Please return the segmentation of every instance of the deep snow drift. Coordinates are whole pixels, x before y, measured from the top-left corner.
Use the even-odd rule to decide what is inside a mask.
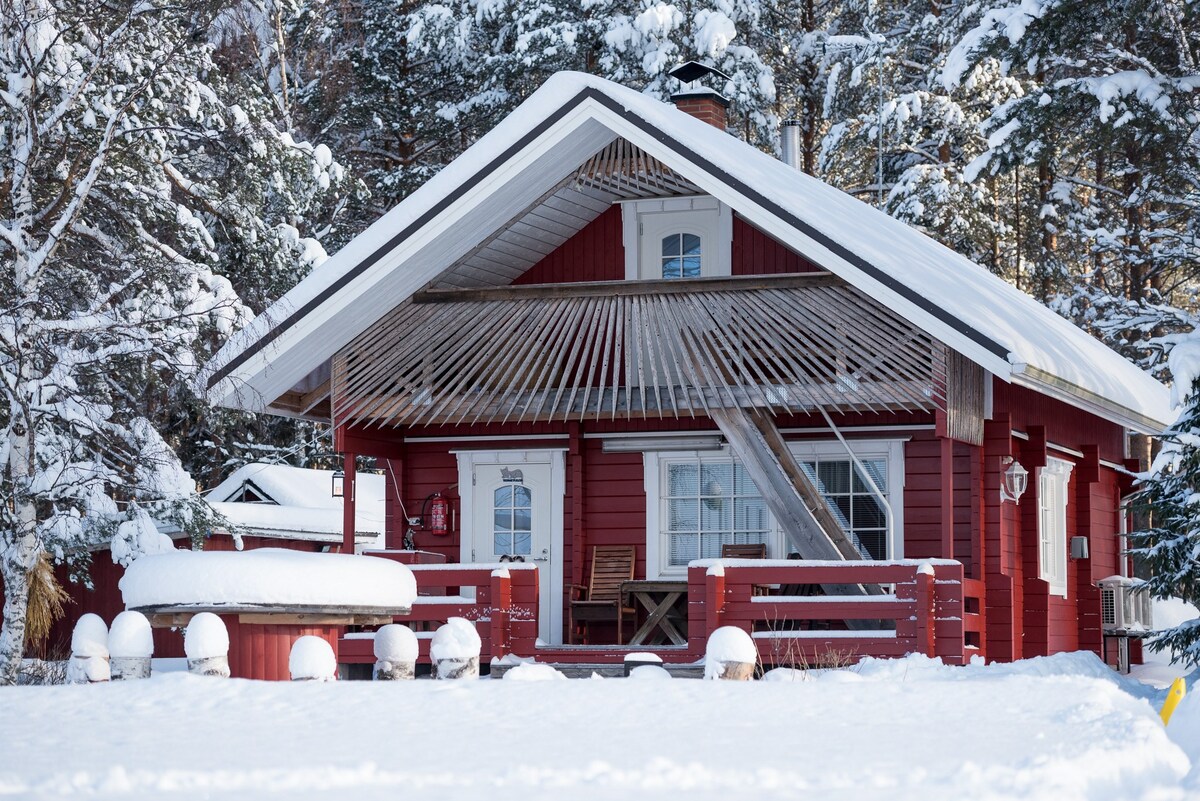
[[[1095,801],[1187,799],[1200,789],[1188,758],[1169,738],[1150,703],[1121,689],[1143,692],[1135,682],[1118,677],[1089,654],[1072,654],[1009,665],[950,668],[919,656],[895,661],[869,660],[858,669],[790,676],[750,683],[665,680],[271,683],[163,674],[149,681],[86,686],[18,687],[0,691],[0,797],[292,799],[340,798],[547,799],[847,799],[999,798]]]

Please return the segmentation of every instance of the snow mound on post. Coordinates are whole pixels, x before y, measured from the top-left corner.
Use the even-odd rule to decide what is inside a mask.
[[[503,675],[504,680],[533,682],[531,681],[550,681],[565,680],[566,676],[550,665],[545,664],[525,663],[512,668]]]
[[[109,635],[109,649],[113,657],[124,658],[144,658],[152,656],[154,647],[151,625],[145,616],[139,612],[127,610],[117,615],[113,622]]]
[[[108,627],[98,615],[92,613],[88,613],[81,616],[74,627],[71,643],[72,655],[76,657],[94,657],[105,658],[109,657],[108,642],[109,634]]]
[[[431,642],[430,655],[434,661],[445,659],[468,659],[480,656],[481,640],[475,627],[471,622],[461,617],[450,617],[446,623],[437,629]]]
[[[663,667],[659,665],[646,664],[635,667],[629,673],[629,679],[646,680],[655,680],[672,679],[671,674]]]
[[[229,607],[260,606],[357,607],[409,609],[416,595],[415,579],[407,566],[381,558],[355,555],[310,553],[281,549],[266,548],[240,552],[198,552],[179,550],[170,553],[145,556],[132,563],[119,583],[127,608],[166,606]]]
[[[299,637],[293,644],[289,656],[289,672],[292,680],[312,680],[331,681],[336,678],[337,666],[336,658],[330,644],[320,637],[309,635]]]
[[[377,661],[398,662],[413,662],[418,658],[419,646],[416,636],[408,627],[400,624],[389,624],[382,627],[375,633],[373,645],[374,655]]]
[[[228,633],[223,621],[215,614],[203,612],[194,616],[189,622],[185,631],[184,646],[186,656],[190,660],[197,660],[227,655],[229,647]]]
[[[714,631],[708,639],[706,647],[706,661],[713,660],[724,662],[755,662],[758,656],[756,647],[750,635],[740,628],[732,626],[721,626]]]

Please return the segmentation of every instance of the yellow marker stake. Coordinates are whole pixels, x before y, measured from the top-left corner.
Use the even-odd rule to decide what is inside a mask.
[[[1183,698],[1186,692],[1186,683],[1183,677],[1179,677],[1174,680],[1167,694],[1164,704],[1160,713],[1164,726],[1168,724],[1173,713]]]

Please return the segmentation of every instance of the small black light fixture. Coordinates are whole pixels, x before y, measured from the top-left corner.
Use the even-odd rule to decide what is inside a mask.
[[[344,497],[344,472],[339,469],[332,472],[332,488],[331,486],[332,497],[339,498]]]
[[[1010,500],[1017,504],[1028,487],[1028,472],[1021,464],[1011,457],[1005,457],[1001,466],[1006,468],[1002,474],[1000,492],[1002,502]]]

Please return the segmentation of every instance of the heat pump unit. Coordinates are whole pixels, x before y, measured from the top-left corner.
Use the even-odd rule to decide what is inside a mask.
[[[1113,576],[1098,582],[1101,594],[1102,629],[1106,635],[1139,635],[1153,630],[1153,624],[1150,595],[1142,580],[1118,576]]]

